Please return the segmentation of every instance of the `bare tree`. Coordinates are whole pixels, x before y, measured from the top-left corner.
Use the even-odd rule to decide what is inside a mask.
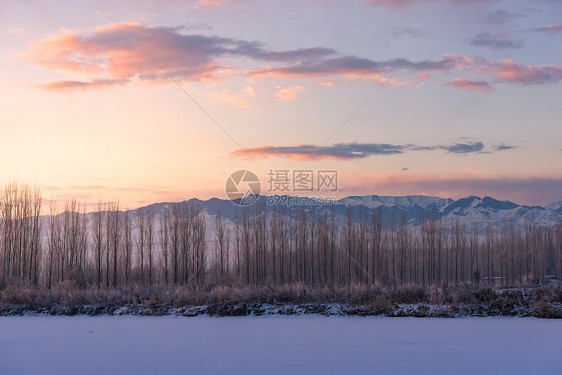
[[[154,241],[154,213],[151,207],[146,207],[146,222],[145,228],[146,232],[145,235],[148,265],[148,270],[149,286],[152,287],[153,277]]]
[[[126,210],[124,213],[122,222],[123,228],[123,242],[122,246],[124,259],[123,258],[124,278],[125,284],[129,283],[131,275],[132,263],[133,243],[132,234],[131,219],[128,211]]]
[[[137,236],[136,244],[137,246],[137,252],[139,260],[139,265],[141,276],[141,284],[144,285],[145,258],[146,246],[146,237],[147,217],[147,213],[146,209],[142,208],[137,210],[136,216]]]
[[[55,261],[55,259],[61,251],[61,237],[60,222],[57,211],[56,202],[52,201],[50,206],[49,225],[48,237],[49,237],[48,243],[47,274],[47,288],[51,288],[53,283],[56,276],[57,268]]]
[[[98,286],[102,286],[102,271],[103,263],[104,237],[103,225],[104,221],[104,207],[103,202],[99,201],[96,209],[93,214],[92,219],[92,230],[94,250],[94,260],[96,272],[96,282]]]
[[[107,267],[106,274],[106,285],[116,287],[118,283],[118,271],[121,243],[121,231],[120,218],[119,203],[109,203],[106,218],[106,232],[107,236],[106,241],[107,246],[106,253],[106,263]],[[112,274],[112,279],[110,276]]]
[[[162,261],[164,269],[164,282],[167,287],[169,280],[169,273],[168,269],[169,263],[169,230],[170,220],[169,209],[166,207],[162,212],[160,218],[160,237],[162,257]]]
[[[229,234],[227,231],[225,218],[221,215],[220,211],[215,214],[214,221],[214,227],[216,240],[215,243],[215,262],[218,273],[218,283],[224,284],[227,278],[226,277],[229,270],[229,251],[230,245]]]

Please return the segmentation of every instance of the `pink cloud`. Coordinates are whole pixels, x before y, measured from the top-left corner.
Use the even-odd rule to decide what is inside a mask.
[[[198,0],[193,6],[194,9],[215,8],[218,7],[223,7],[225,6],[241,8],[242,7],[247,7],[247,4],[243,4],[243,1],[235,0]]]
[[[507,59],[500,63],[493,64],[493,73],[496,78],[512,83],[519,83],[525,85],[550,83],[562,80],[562,68],[554,65],[538,65],[528,66],[519,64],[512,60]]]
[[[242,149],[238,149],[232,152],[232,156],[245,158],[249,156],[256,158],[267,158],[271,156],[285,157],[285,158],[298,161],[317,160],[321,159],[334,160],[351,160],[354,158],[358,158],[358,156],[354,156],[347,150],[339,150],[334,152],[333,147],[328,147],[324,149],[318,146],[313,145],[281,146],[266,145],[257,147]]]
[[[248,109],[248,102],[247,98],[250,97],[255,96],[255,92],[251,86],[247,86],[241,93],[232,93],[227,89],[223,89],[222,91],[211,93],[210,96],[219,102],[225,103],[234,106],[246,109]]]
[[[493,89],[487,82],[483,81],[471,81],[461,78],[457,78],[453,80],[445,83],[443,85],[470,90],[476,90],[480,91],[489,92],[493,91]]]
[[[295,147],[295,151],[291,151],[289,147],[284,147],[269,145],[243,149],[238,149],[232,152],[232,156],[245,158],[249,156],[256,158],[267,158],[270,156],[282,156],[294,160],[303,161],[307,160],[324,158],[326,157],[315,156],[311,154],[318,148],[316,146],[308,145],[302,145]],[[337,157],[331,157],[332,160],[341,160],[341,158]],[[306,148],[309,152],[303,153],[302,148]]]
[[[369,3],[376,6],[395,6],[402,7],[400,6],[410,5],[423,2],[426,0],[365,0]]]
[[[549,25],[536,29],[536,31],[548,33],[553,34],[562,34],[562,25],[558,24],[551,24],[553,25]]]
[[[103,88],[121,84],[124,84],[128,82],[126,79],[95,79],[89,82],[79,81],[66,80],[60,81],[55,81],[43,84],[37,86],[44,89],[54,91],[71,91],[91,89],[98,88]]]
[[[13,29],[8,32],[8,35],[11,35],[18,38],[27,36],[27,35],[26,31],[22,28],[15,28],[17,29]]]
[[[243,57],[258,61],[287,62],[296,62],[306,59],[317,58],[336,53],[332,49],[322,48],[311,48],[281,51],[269,51],[259,42],[240,40],[199,35],[185,35],[180,33],[181,28],[154,27],[132,22],[125,22],[100,26],[92,29],[86,36],[70,30],[64,30],[58,34],[31,41],[29,49],[21,54],[23,58],[45,68],[73,73],[105,74],[107,79],[126,79],[152,83],[169,79],[159,66],[165,68],[174,78],[190,80],[218,79],[222,72],[237,69],[222,60],[227,56],[232,58]]]
[[[198,2],[197,0],[196,6],[214,6],[214,7],[223,5],[228,1],[224,0],[199,0]]]
[[[147,27],[137,23],[121,23],[105,25],[95,28],[90,36],[80,36],[70,32],[59,35],[55,35],[32,41],[29,50],[22,55],[38,65],[51,69],[71,72],[104,73],[113,79],[129,79],[135,77],[147,81],[164,78],[164,74],[154,62],[156,58],[179,78],[201,79],[211,77],[220,67],[208,54],[204,53],[205,46],[197,38],[182,41],[173,29]]]
[[[298,98],[298,93],[306,91],[305,87],[299,86],[291,86],[293,87],[282,88],[277,91],[274,96],[279,100],[288,102],[291,101],[296,101]]]

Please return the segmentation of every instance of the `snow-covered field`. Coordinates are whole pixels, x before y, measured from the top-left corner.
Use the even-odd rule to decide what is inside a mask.
[[[279,316],[228,318],[195,317],[4,317],[0,318],[0,375],[34,374],[250,374],[514,374],[562,374],[562,321],[528,318],[471,318],[449,319],[330,317],[310,316],[288,317]]]

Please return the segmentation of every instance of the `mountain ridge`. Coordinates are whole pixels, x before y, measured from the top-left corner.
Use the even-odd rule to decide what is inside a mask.
[[[379,211],[382,219],[387,224],[404,220],[414,226],[420,225],[422,217],[430,217],[440,219],[445,222],[450,222],[458,219],[468,225],[477,225],[482,228],[489,223],[498,227],[507,223],[514,223],[521,227],[528,225],[544,226],[555,225],[562,220],[562,202],[556,202],[543,206],[521,205],[508,200],[499,200],[488,196],[482,197],[472,196],[456,199],[419,195],[391,196],[367,195],[363,196],[348,196],[328,204],[311,204],[313,200],[309,197],[301,197],[300,202],[291,206],[292,210],[287,210],[287,215],[299,210],[312,211],[313,207],[317,213],[332,212],[341,219],[346,217],[350,208],[354,221],[362,214],[369,216]],[[168,202],[156,203],[148,206],[156,208],[156,214],[167,206],[189,202],[210,216],[214,216],[219,213],[230,221],[234,221],[237,214],[241,213],[243,209],[227,199],[213,198],[205,200],[193,198],[182,202]],[[266,204],[270,196],[258,196],[256,204],[248,206],[250,213],[261,205],[265,205],[266,212],[270,212],[279,205]],[[294,197],[287,194],[285,202]]]

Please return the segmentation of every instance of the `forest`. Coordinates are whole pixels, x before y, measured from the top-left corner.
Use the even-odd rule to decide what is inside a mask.
[[[350,208],[344,221],[328,210],[318,211],[315,206],[291,211],[283,205],[269,210],[258,204],[238,209],[233,224],[221,215],[207,216],[195,205],[184,202],[170,205],[157,214],[149,206],[132,211],[122,210],[118,203],[100,201],[92,212],[87,213],[84,205],[73,199],[43,207],[40,189],[28,185],[13,183],[5,186],[0,203],[0,284],[3,289],[12,286],[49,290],[64,285],[77,289],[98,288],[106,290],[135,287],[150,291],[177,288],[209,291],[219,287],[238,288],[303,286],[310,289],[375,286],[379,287],[453,285],[477,288],[482,286],[501,287],[535,286],[559,281],[562,274],[562,223],[547,228],[528,224],[523,230],[512,222],[498,231],[490,224],[484,228],[468,227],[459,220],[448,224],[430,217],[422,218],[421,225],[414,227],[403,220],[384,223],[377,212],[355,212]]]

